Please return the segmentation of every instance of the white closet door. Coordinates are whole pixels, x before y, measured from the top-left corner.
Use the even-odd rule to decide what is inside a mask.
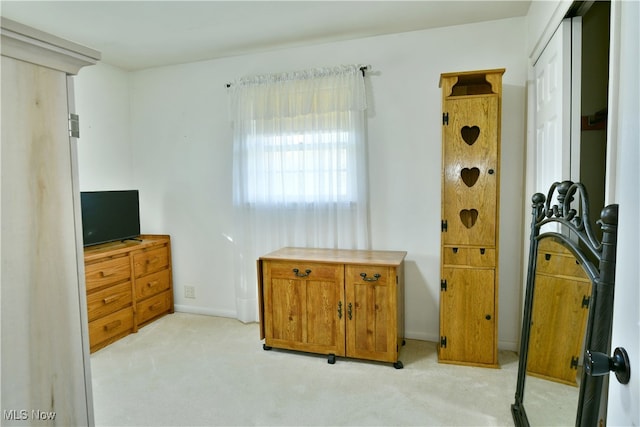
[[[565,19],[558,28],[534,65],[535,89],[535,132],[534,191],[546,193],[553,182],[570,179],[578,181],[579,173],[580,73],[580,40],[581,18]]]

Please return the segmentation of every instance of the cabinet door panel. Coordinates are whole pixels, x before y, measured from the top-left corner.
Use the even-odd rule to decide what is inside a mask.
[[[396,277],[393,269],[385,267],[357,266],[346,266],[346,292],[347,314],[346,320],[347,336],[347,356],[352,357],[393,362],[397,361],[398,351],[396,337],[397,326],[396,297]]]
[[[443,127],[444,136],[443,151],[443,220],[447,220],[447,231],[443,233],[443,244],[495,245],[495,228],[497,189],[499,181],[497,141],[498,137],[496,126],[498,111],[498,99],[495,95],[481,97],[466,97],[448,99],[445,104],[449,117],[449,123]]]
[[[577,362],[582,353],[583,339],[586,326],[588,311],[588,304],[583,306],[583,301],[591,295],[591,282],[586,279],[582,280],[572,280],[566,277],[543,274],[536,275],[529,348],[527,366],[527,372],[534,375],[566,384],[577,385]],[[572,269],[573,260],[569,260],[568,265]],[[557,345],[560,341],[567,345]],[[576,361],[573,365],[572,360]]]
[[[268,346],[343,356],[345,346],[343,317],[340,317],[339,307],[344,300],[344,269],[342,265],[300,263],[292,262],[267,262],[264,266],[264,281],[263,286],[265,319],[265,342]]]
[[[271,283],[271,298],[272,302],[270,306],[272,308],[271,317],[271,325],[267,327],[271,333],[271,338],[288,341],[302,342],[306,341],[303,335],[303,310],[305,303],[305,282],[301,280],[273,279]]]
[[[342,321],[339,317],[339,304],[344,300],[342,291],[342,286],[335,282],[319,281],[308,281],[306,285],[306,320],[307,344],[330,348],[334,348],[338,347],[338,343],[344,343],[344,329],[342,325]]]
[[[446,345],[439,346],[441,359],[446,361],[469,362],[485,364],[497,364],[494,342],[495,325],[494,300],[494,269],[443,268],[443,279],[447,281],[446,290],[441,291],[441,333],[446,340]]]
[[[86,284],[80,278],[79,253],[82,243],[82,235],[77,233],[80,216],[75,157],[75,141],[70,139],[68,129],[67,73],[36,64],[45,56],[52,58],[69,51],[32,37],[33,33],[5,38],[5,22],[3,17],[0,91],[2,107],[0,113],[1,152],[0,157],[1,253],[1,293],[0,304],[1,344],[0,389],[3,413],[9,408],[57,411],[56,425],[86,425],[92,423],[91,399],[90,368],[86,342],[86,301],[82,293]],[[35,418],[26,422],[9,421],[5,414],[0,424],[41,424]],[[10,58],[6,54],[28,57],[31,63]],[[55,58],[60,66],[66,62],[66,58]],[[46,51],[52,55],[39,54]]]

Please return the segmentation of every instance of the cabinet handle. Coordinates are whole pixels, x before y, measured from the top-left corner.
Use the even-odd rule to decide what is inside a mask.
[[[114,321],[103,326],[105,331],[109,331],[114,329],[118,327],[122,324],[121,320],[118,320]]]
[[[342,319],[342,303],[340,300],[338,303],[338,313],[339,319]]]
[[[349,320],[353,319],[352,318],[352,303],[349,303],[348,306],[347,312]]]
[[[148,287],[150,287],[150,288],[155,286],[159,283],[158,282],[157,280],[153,281],[147,283]]]
[[[149,264],[151,264],[159,261],[159,258],[157,257],[152,258],[154,259],[148,259],[147,262]]]
[[[305,270],[305,273],[301,273],[299,272],[300,270],[296,268],[295,267],[292,271],[294,272],[296,277],[307,277],[312,271],[309,269]]]
[[[364,281],[372,282],[374,281],[378,281],[378,280],[381,276],[381,275],[376,273],[373,278],[368,278],[366,273],[361,273],[360,275]]]

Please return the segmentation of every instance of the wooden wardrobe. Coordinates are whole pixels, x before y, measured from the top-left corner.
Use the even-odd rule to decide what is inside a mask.
[[[1,74],[2,122],[1,135],[2,275],[1,322],[2,328],[1,363],[3,420],[10,424],[40,425],[93,425],[92,396],[83,266],[75,125],[73,106],[72,78],[83,66],[95,64],[101,55],[97,52],[2,17],[1,26]]]
[[[492,367],[497,367],[498,265],[500,170],[500,134],[503,69],[494,69],[442,74],[440,81],[442,92],[442,189],[440,329],[439,362]]]

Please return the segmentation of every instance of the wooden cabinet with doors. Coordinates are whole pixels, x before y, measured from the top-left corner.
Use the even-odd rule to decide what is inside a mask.
[[[570,251],[560,244],[548,239],[540,241],[538,249],[531,325],[527,364],[527,374],[570,385],[577,386],[580,358],[583,353],[583,342],[585,335],[592,285],[581,265]]]
[[[498,248],[500,176],[500,125],[503,69],[441,74],[443,120],[442,165],[441,282],[440,305],[440,340],[438,352],[440,362],[493,367],[497,367]]]
[[[265,349],[278,348],[310,352],[329,355],[329,363],[334,363],[337,356],[392,362],[397,369],[403,365],[398,359],[399,347],[404,341],[404,258],[407,252],[393,251],[369,251],[295,248],[284,248],[261,257],[258,261],[258,276],[260,307],[260,329]]]

